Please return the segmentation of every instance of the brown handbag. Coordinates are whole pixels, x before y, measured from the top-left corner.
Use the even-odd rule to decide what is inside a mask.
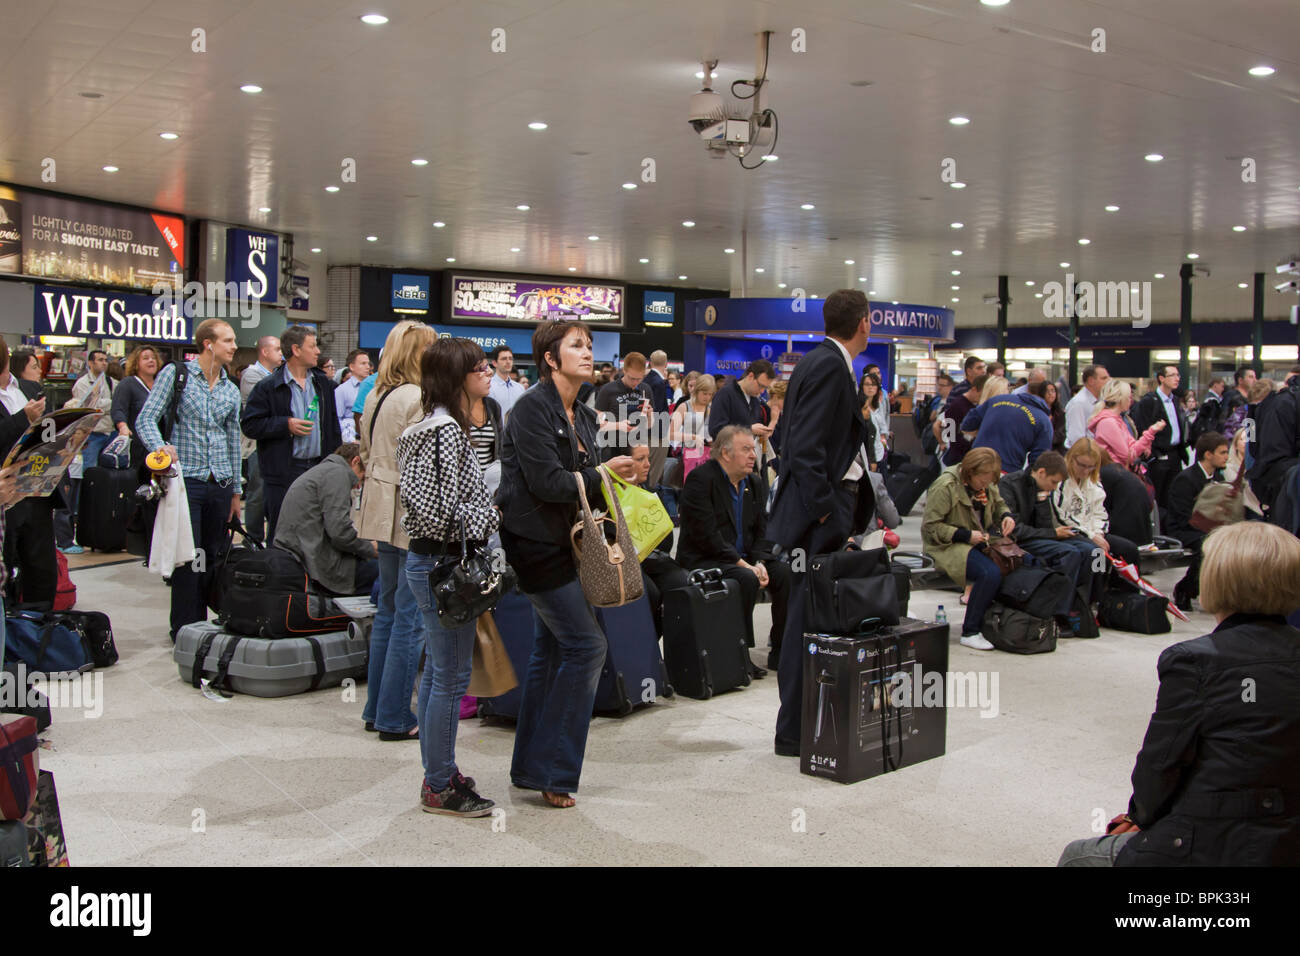
[[[473,649],[471,678],[467,694],[477,697],[492,697],[501,696],[518,685],[518,680],[491,611],[481,614],[476,623],[476,639]]]
[[[578,566],[579,580],[587,600],[595,607],[617,607],[634,601],[644,593],[640,562],[618,499],[614,492],[606,467],[602,465],[597,468],[605,488],[607,501],[611,503],[610,511],[597,517],[590,507],[581,473],[575,472],[582,515],[571,531],[571,540]],[[606,539],[605,528],[607,524],[615,528],[615,539],[612,543]]]
[[[1004,577],[1020,567],[1026,552],[1016,544],[1008,538],[998,538],[989,540],[986,553],[996,566]]]

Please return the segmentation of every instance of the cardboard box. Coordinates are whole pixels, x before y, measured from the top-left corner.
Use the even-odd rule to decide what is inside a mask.
[[[806,633],[802,648],[804,658],[802,731],[800,772],[848,784],[943,755],[946,743],[946,695],[949,625],[904,618],[898,627],[883,628],[870,637],[840,637]]]

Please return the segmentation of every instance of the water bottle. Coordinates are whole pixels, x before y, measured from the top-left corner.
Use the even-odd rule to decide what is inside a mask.
[[[941,623],[946,624],[949,622],[943,605],[938,605],[936,616],[935,623]]]

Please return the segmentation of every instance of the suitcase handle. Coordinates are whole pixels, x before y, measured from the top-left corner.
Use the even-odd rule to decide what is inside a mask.
[[[935,566],[933,559],[930,555],[918,552],[895,550],[891,556],[891,565],[895,565],[901,570],[931,569]]]
[[[721,568],[711,568],[709,569],[699,569],[689,572],[688,577],[689,584],[698,587],[703,595],[708,599],[727,592]]]
[[[251,572],[235,570],[233,577],[236,584],[253,587],[262,587],[265,583],[267,579],[267,575]]]

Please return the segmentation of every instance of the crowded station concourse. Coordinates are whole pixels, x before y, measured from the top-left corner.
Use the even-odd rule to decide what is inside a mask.
[[[1300,356],[1293,316],[1300,171],[1284,110],[1300,93],[1300,69],[1269,4],[1201,5],[1195,27],[1175,0],[1149,0],[1141,14],[1105,5],[940,0],[935,4],[659,3],[640,10],[520,1],[495,11],[236,3],[164,20],[135,3],[79,6],[37,0],[6,12],[12,67],[31,81],[0,107],[0,416],[4,607],[0,858],[58,866],[664,866],[1043,867],[1060,916],[1100,886],[1065,868],[1300,865]]]

